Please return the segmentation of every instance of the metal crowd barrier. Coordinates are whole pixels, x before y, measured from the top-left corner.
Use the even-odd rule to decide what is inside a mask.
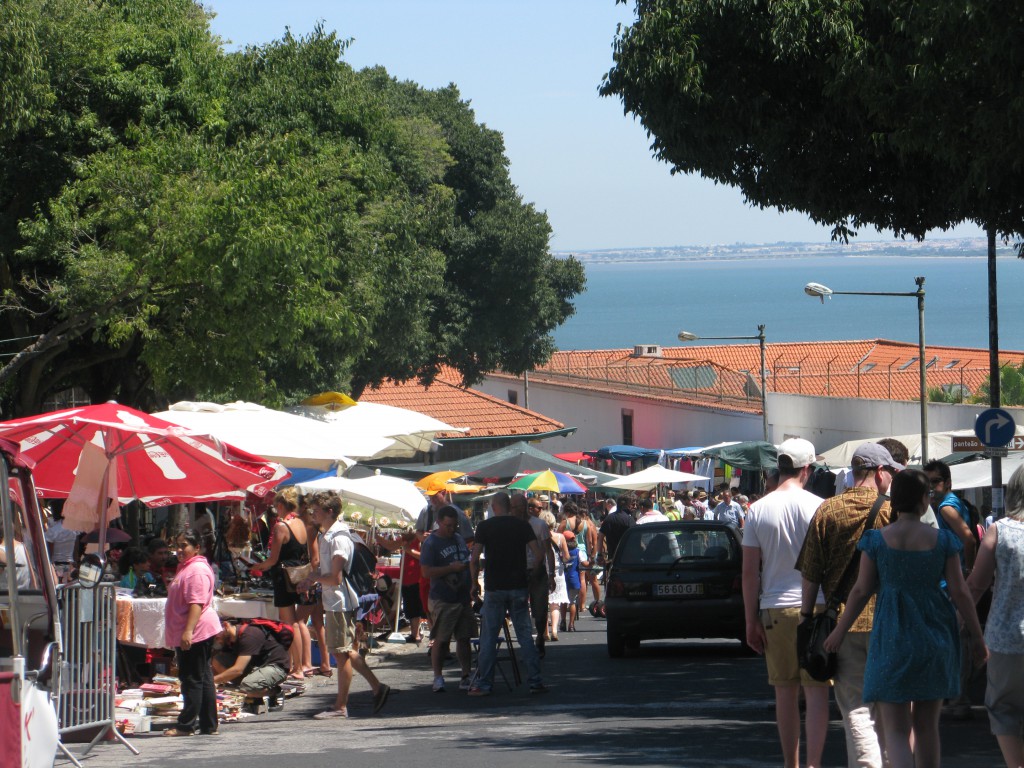
[[[58,605],[62,622],[63,660],[56,702],[59,728],[59,749],[79,768],[80,764],[63,743],[64,737],[69,733],[91,729],[99,729],[83,753],[87,754],[99,741],[112,735],[135,754],[140,752],[115,728],[115,715],[117,631],[116,587],[111,583],[101,583],[93,589],[85,589],[76,583],[57,586]]]

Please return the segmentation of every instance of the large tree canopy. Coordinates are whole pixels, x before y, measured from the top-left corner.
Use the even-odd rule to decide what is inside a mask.
[[[356,392],[387,379],[429,381],[444,364],[457,368],[468,383],[495,366],[518,372],[544,361],[554,348],[550,332],[568,317],[584,279],[580,263],[551,257],[547,217],[523,201],[510,181],[501,134],[481,126],[453,86],[435,92],[393,80],[381,68],[357,72],[343,62],[344,43],[323,30],[230,54],[222,53],[201,8],[190,0],[113,0],[89,5],[70,0],[2,0],[17,10],[17,24],[1,34],[25,56],[0,55],[0,105],[9,106],[0,122],[0,287],[2,291],[0,381],[6,412],[33,412],[48,395],[78,384],[95,400],[113,398],[148,407],[179,397],[242,398],[278,403],[316,390],[342,387]]]
[[[653,152],[678,172],[693,172],[739,188],[755,206],[802,211],[843,238],[855,227],[873,226],[920,238],[928,231],[970,220],[1007,235],[1024,233],[1021,189],[1024,153],[1024,55],[1016,42],[1024,28],[1024,8],[1000,1],[923,3],[901,0],[636,0],[636,21],[621,30],[615,44],[615,63],[602,84],[602,94],[621,98],[625,111],[638,117],[651,135]]]

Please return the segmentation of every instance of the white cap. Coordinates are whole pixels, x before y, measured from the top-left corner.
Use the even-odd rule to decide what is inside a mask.
[[[816,458],[816,452],[812,443],[805,439],[799,438],[791,438],[786,440],[781,444],[776,446],[779,457],[786,456],[791,460],[793,468],[802,468],[808,466],[814,462]]]

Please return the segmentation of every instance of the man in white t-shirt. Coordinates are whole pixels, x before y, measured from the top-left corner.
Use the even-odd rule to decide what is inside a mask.
[[[354,546],[347,523],[340,519],[341,500],[334,492],[315,494],[310,505],[316,522],[322,533],[319,539],[320,571],[299,585],[299,592],[305,592],[315,583],[322,585],[322,599],[325,617],[326,650],[333,654],[337,662],[338,690],[334,707],[314,715],[314,719],[348,718],[347,702],[354,670],[369,683],[373,691],[373,714],[379,712],[388,699],[391,687],[380,682],[359,652],[355,618],[359,597],[344,575],[349,572],[354,554]]]
[[[743,530],[743,561],[742,578],[747,644],[757,653],[765,655],[769,680],[775,691],[777,723],[785,766],[798,766],[800,734],[799,692],[802,686],[806,702],[807,766],[820,766],[828,723],[829,685],[812,680],[799,666],[796,645],[796,634],[800,616],[802,593],[801,575],[795,566],[811,521],[822,499],[804,489],[815,458],[815,448],[807,439],[791,438],[777,446],[780,482],[777,489],[750,506]]]

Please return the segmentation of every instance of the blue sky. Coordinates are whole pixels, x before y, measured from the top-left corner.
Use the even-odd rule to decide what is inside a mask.
[[[800,214],[758,210],[744,203],[739,192],[694,176],[671,176],[668,166],[651,158],[648,140],[640,124],[623,114],[619,101],[598,96],[597,89],[610,64],[616,25],[630,23],[633,8],[610,0],[237,0],[210,0],[203,4],[216,15],[211,26],[233,48],[280,39],[287,26],[296,35],[308,34],[318,21],[353,41],[344,58],[355,68],[382,64],[392,76],[433,88],[455,83],[474,109],[478,120],[503,133],[513,179],[524,199],[547,212],[553,229],[551,248],[558,251],[789,241],[825,242],[829,233]],[[975,226],[964,226],[939,236],[982,236]],[[864,230],[860,240],[881,240],[886,236]]]

